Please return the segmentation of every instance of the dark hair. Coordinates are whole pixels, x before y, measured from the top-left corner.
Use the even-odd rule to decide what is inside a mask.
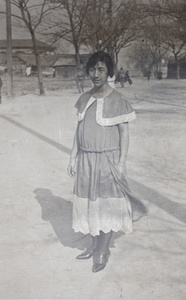
[[[105,63],[107,67],[108,71],[108,76],[110,76],[112,78],[114,74],[114,66],[111,58],[109,54],[105,52],[101,51],[97,51],[99,52],[96,52],[90,56],[86,65],[86,72],[88,76],[89,74],[89,69],[93,67],[100,61]]]

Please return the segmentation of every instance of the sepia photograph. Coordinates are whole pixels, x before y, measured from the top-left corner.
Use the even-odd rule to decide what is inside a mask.
[[[0,300],[186,300],[186,295],[186,11],[186,0],[0,0],[0,202]]]

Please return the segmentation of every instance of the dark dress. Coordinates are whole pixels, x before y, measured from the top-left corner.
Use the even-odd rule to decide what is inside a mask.
[[[85,234],[89,233],[93,236],[98,235],[100,230],[106,233],[112,230],[116,232],[121,230],[129,234],[132,230],[132,219],[131,206],[128,197],[121,188],[117,181],[117,176],[120,177],[120,175],[117,171],[117,163],[119,162],[120,146],[119,123],[128,122],[135,118],[135,113],[129,104],[122,95],[114,89],[107,97],[99,99],[94,99],[88,92],[81,96],[76,105],[79,115],[79,121],[77,131],[77,135],[79,150],[76,176],[74,186],[73,223],[73,227],[76,232],[79,231]]]

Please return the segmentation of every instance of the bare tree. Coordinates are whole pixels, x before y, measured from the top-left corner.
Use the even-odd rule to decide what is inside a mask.
[[[84,44],[85,34],[84,36],[85,24],[85,20],[86,20],[91,0],[50,0],[50,3],[54,3],[59,5],[59,9],[54,12],[53,13],[52,17],[47,19],[45,23],[45,29],[41,31],[42,35],[47,29],[47,35],[50,36],[52,41],[56,42],[61,39],[63,39],[72,44],[75,50],[76,64],[78,65],[80,62],[80,47]]]
[[[154,72],[154,61],[151,53],[148,48],[145,47],[147,46],[142,43],[144,42],[139,43],[135,44],[134,47],[130,50],[129,57],[129,62],[130,60],[133,64],[135,61],[135,65],[137,69],[140,69],[143,75],[143,76],[147,76],[148,72]]]
[[[148,4],[143,4],[142,13],[144,20],[144,24],[142,29],[144,33],[145,46],[147,53],[150,51],[153,57],[153,60],[157,70],[161,72],[161,61],[165,53],[172,52],[174,56],[177,67],[177,79],[179,79],[179,56],[186,44],[186,5],[185,0],[160,0],[149,0]]]
[[[91,10],[87,17],[87,23],[85,35],[86,37],[84,41],[86,45],[90,47],[94,50],[105,50],[115,59],[116,65],[118,55],[121,49],[127,46],[136,39],[137,33],[137,25],[138,19],[136,6],[136,2],[133,0],[127,1],[99,0],[95,0],[89,8]]]
[[[174,25],[170,27],[166,27],[166,36],[164,36],[164,43],[166,48],[167,46],[167,50],[168,50],[172,52],[174,56],[176,65],[176,75],[177,79],[180,79],[180,69],[179,60],[179,56],[182,52],[182,50],[186,45],[186,40],[182,39],[183,34],[182,29],[183,28],[178,27],[177,24],[174,23]],[[169,32],[170,34],[168,35],[167,33]]]
[[[138,5],[137,5],[135,0],[133,1],[123,1],[121,7],[117,13],[117,16],[113,15],[113,22],[115,23],[113,28],[112,35],[114,40],[113,43],[116,60],[116,64],[117,66],[118,59],[118,55],[121,49],[127,47],[129,47],[141,34],[139,30],[141,22],[140,16],[140,12],[138,9]]]
[[[169,13],[165,16],[167,21],[162,28],[162,39],[165,46],[165,48],[173,53],[175,59],[176,67],[176,75],[177,79],[180,79],[180,73],[179,56],[182,52],[183,49],[186,48],[186,5],[185,1],[181,0],[170,0],[169,3],[162,2],[164,3],[164,7],[168,12]]]
[[[55,12],[55,18],[53,14],[51,19],[47,21],[47,34],[51,31],[51,37],[56,41],[59,39],[64,39],[73,45],[75,50],[77,65],[79,62],[79,52],[82,45],[87,46],[90,50],[92,52],[100,50],[106,50],[117,62],[117,56],[121,48],[127,45],[136,38],[137,33],[136,26],[137,20],[136,15],[137,13],[135,0],[121,0],[119,1],[107,0],[51,0],[51,3],[61,3],[61,9]]]
[[[75,50],[76,58],[78,64],[79,61],[79,53],[81,45],[85,45],[91,49],[90,51],[93,51],[103,49],[110,48],[111,44],[110,33],[108,35],[108,24],[111,30],[112,20],[111,16],[112,14],[112,0],[51,0],[52,3],[61,3],[61,10],[56,12],[56,17],[48,21],[48,31],[51,31],[51,35],[54,40],[63,39],[67,41],[73,45]],[[108,40],[110,43],[109,45]]]
[[[42,23],[49,15],[53,10],[55,5],[51,5],[49,0],[38,0],[40,1],[32,0],[12,0],[11,2],[12,4],[15,8],[16,13],[13,13],[12,16],[18,20],[19,20],[25,24],[26,28],[29,32],[30,32],[33,44],[34,53],[36,61],[38,80],[39,86],[39,90],[41,95],[44,94],[43,80],[42,73],[40,54],[38,47],[36,36],[38,28],[38,27],[42,25]]]

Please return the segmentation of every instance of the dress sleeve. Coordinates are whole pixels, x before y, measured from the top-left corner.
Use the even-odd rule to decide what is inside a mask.
[[[125,99],[123,95],[118,93],[117,95],[115,94],[113,98],[108,101],[107,100],[103,102],[98,100],[97,115],[97,123],[103,126],[110,126],[123,123],[129,122],[137,118],[134,110],[127,100]]]
[[[134,112],[134,110],[128,101],[123,97],[119,99],[118,98],[118,102],[116,99],[115,103],[116,101],[115,110],[115,116],[129,115],[130,114]]]
[[[88,108],[96,99],[92,97],[90,97],[90,94],[86,93],[84,93],[78,100],[75,105],[75,108],[77,108],[78,120],[79,121],[80,121],[84,118],[86,111]]]
[[[78,111],[79,112],[80,112],[82,104],[82,97],[79,97],[79,98],[75,104],[75,106],[74,106]]]
[[[78,112],[81,113],[83,112],[86,106],[88,101],[89,101],[90,97],[91,96],[87,93],[85,93],[81,95],[77,101],[75,105],[75,108],[77,108]]]

